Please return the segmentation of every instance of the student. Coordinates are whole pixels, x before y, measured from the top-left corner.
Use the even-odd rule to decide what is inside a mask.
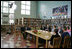
[[[28,25],[27,30],[31,30],[31,27],[29,26]]]
[[[44,30],[46,29],[44,25],[41,25],[41,28],[39,29]]]
[[[51,32],[52,28],[48,23],[45,28],[45,30]]]
[[[53,45],[53,39],[61,36],[58,35],[58,29],[56,29],[55,28],[54,33],[56,33],[56,35],[52,35],[51,40],[50,38],[50,43],[49,43],[52,47]]]
[[[71,37],[71,27],[68,26],[67,29],[67,31]]]
[[[63,32],[61,36],[62,38],[62,44],[63,44],[65,36],[70,36],[68,32],[66,31],[67,29],[65,25],[63,28]]]
[[[63,32],[63,31],[61,27],[59,25],[58,27],[58,35],[60,33],[61,36]]]
[[[48,30],[50,33],[52,29],[51,26],[49,26]]]
[[[50,29],[49,28],[49,24],[46,25],[46,30]]]
[[[53,33],[56,28],[55,24],[52,29],[52,31]]]

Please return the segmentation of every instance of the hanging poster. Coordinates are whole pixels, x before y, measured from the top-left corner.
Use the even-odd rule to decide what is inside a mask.
[[[68,11],[68,5],[63,6],[54,8],[53,9],[53,16],[58,16],[63,15],[67,15]]]

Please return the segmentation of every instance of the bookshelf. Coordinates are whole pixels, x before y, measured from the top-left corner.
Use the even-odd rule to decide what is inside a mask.
[[[16,19],[15,24],[18,25],[18,20],[19,22],[19,26],[20,24],[21,26],[23,21],[23,25],[27,26],[30,26],[35,28],[36,27],[41,27],[42,23],[44,25],[48,24],[51,25],[60,25],[60,26],[64,24],[67,25],[71,25],[71,18],[62,18],[64,19],[60,18],[61,19],[57,18],[55,19],[51,19],[43,20],[45,19],[41,20],[43,19],[33,18],[25,18],[21,19],[23,18],[18,19],[20,20]]]
[[[15,25],[18,25],[18,19],[15,19]]]
[[[22,25],[22,18],[20,18],[19,21],[19,25]]]

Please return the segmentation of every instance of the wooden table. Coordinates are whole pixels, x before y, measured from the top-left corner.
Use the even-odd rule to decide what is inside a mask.
[[[34,36],[36,36],[36,48],[38,48],[38,37],[43,39],[46,40],[46,49],[48,46],[48,40],[50,40],[51,36],[55,34],[52,32],[50,32],[42,30],[39,30],[37,31],[42,33],[40,34],[36,33],[38,34],[36,34],[32,32],[34,30],[28,31],[30,30],[26,30],[26,32],[33,35]]]

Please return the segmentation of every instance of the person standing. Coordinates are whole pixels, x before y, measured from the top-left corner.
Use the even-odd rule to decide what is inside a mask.
[[[26,31],[26,29],[24,25],[23,24],[21,28],[21,32],[23,35],[24,39],[26,39],[25,29]]]

